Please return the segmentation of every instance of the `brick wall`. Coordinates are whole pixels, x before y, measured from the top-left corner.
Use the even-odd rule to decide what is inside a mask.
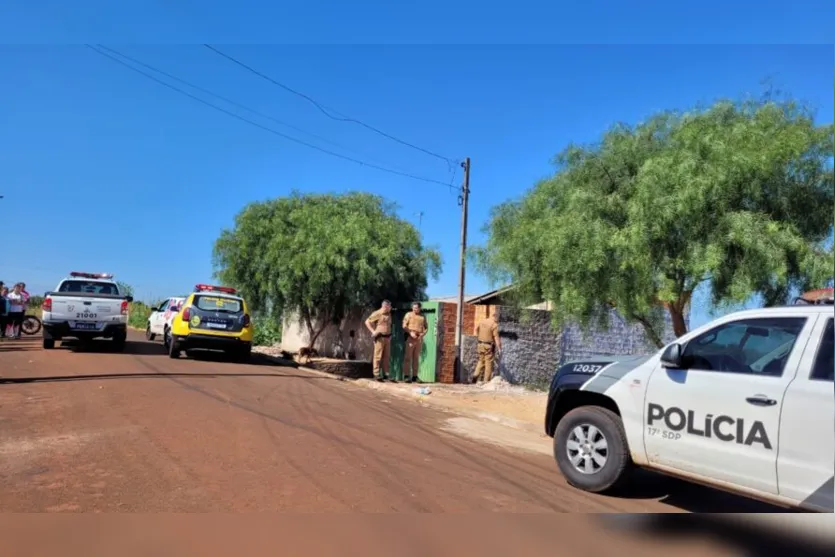
[[[439,327],[439,358],[437,380],[441,383],[455,383],[455,337],[457,313],[457,303],[440,303],[440,310],[441,315]],[[467,304],[464,306],[463,335],[471,334],[475,321],[475,306]],[[466,348],[466,336],[463,341]]]

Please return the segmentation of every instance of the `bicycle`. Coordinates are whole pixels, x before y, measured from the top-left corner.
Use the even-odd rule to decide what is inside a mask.
[[[30,335],[34,335],[40,332],[42,328],[42,323],[40,319],[33,315],[26,315],[24,318],[20,329],[22,334]]]

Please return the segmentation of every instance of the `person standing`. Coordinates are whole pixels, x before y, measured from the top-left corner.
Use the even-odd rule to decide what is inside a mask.
[[[374,341],[373,370],[375,381],[382,382],[389,378],[390,350],[391,333],[392,329],[391,304],[389,300],[384,300],[380,308],[371,314],[365,322],[365,325],[371,334]]]
[[[8,289],[1,280],[0,282],[0,338],[6,338],[7,327],[8,323],[8,317],[9,303],[7,299]]]
[[[494,314],[479,321],[475,328],[474,334],[477,338],[477,365],[472,378],[473,382],[489,382],[492,378],[494,361],[495,355],[501,351],[501,342],[499,337],[498,326]]]
[[[7,298],[9,305],[8,321],[12,328],[12,336],[15,340],[20,338],[25,308],[25,298],[22,292],[22,286],[20,282],[14,285],[12,292],[8,293]]]
[[[418,302],[412,303],[412,311],[407,313],[404,318],[402,324],[405,337],[405,351],[402,370],[403,378],[408,382],[413,382],[417,381],[419,370],[419,363],[423,342],[423,338],[426,334],[428,329],[427,321],[425,317],[422,313],[422,305]],[[407,369],[409,378],[407,378]]]

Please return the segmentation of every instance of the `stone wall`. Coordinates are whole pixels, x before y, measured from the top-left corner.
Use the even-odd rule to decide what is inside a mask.
[[[560,332],[552,329],[550,325],[550,312],[539,310],[524,310],[508,307],[501,307],[499,314],[499,333],[502,345],[502,355],[494,369],[494,376],[500,375],[511,383],[537,387],[548,384],[559,362],[562,344]],[[464,366],[470,376],[475,371],[477,343],[475,337],[469,337],[465,343]]]
[[[577,324],[566,325],[563,335],[563,344],[562,355],[560,363],[585,358],[594,355],[634,355],[655,353],[658,349],[647,337],[642,326],[635,324],[627,324],[623,318],[615,312],[611,313],[608,331],[592,329],[585,332]],[[662,337],[665,343],[675,340],[671,319],[666,315],[665,331]]]
[[[608,330],[593,329],[585,331],[575,323],[556,331],[551,324],[551,313],[545,310],[519,309],[503,306],[495,309],[498,313],[499,333],[504,351],[493,376],[499,374],[509,382],[537,388],[546,388],[559,366],[565,362],[595,355],[615,355],[646,354],[654,352],[658,349],[648,341],[641,325],[627,325],[619,315],[613,313]],[[475,371],[477,342],[474,337],[464,337],[464,362],[465,368],[470,375]],[[675,338],[671,322],[667,319],[664,339],[669,342]]]

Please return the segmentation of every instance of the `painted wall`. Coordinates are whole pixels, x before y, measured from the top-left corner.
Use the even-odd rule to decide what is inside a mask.
[[[339,326],[331,325],[318,337],[314,347],[321,357],[344,358],[349,351],[354,351],[356,360],[371,361],[373,354],[373,342],[370,334],[364,325],[364,321],[372,313],[373,309],[357,309],[350,312]],[[296,353],[301,348],[308,345],[309,336],[306,328],[295,315],[290,315],[283,321],[281,348],[287,352]],[[353,339],[351,335],[352,330],[354,334]]]

